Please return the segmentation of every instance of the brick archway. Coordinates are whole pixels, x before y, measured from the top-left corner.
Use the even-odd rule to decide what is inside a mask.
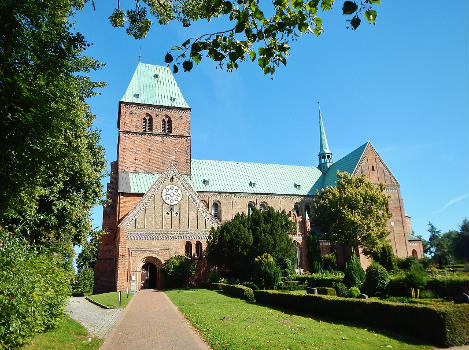
[[[163,265],[162,261],[158,258],[153,256],[147,256],[141,259],[139,268],[140,274],[140,282],[139,289],[155,289],[153,288],[161,289],[164,287],[164,283],[162,274],[161,269]]]

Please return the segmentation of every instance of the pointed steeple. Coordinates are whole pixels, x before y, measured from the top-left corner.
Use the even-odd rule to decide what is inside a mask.
[[[324,127],[322,117],[320,106],[318,101],[319,118],[320,140],[320,148],[318,156],[319,158],[319,162],[318,167],[323,173],[327,172],[328,168],[332,165],[333,162],[332,157],[332,153],[330,152]]]

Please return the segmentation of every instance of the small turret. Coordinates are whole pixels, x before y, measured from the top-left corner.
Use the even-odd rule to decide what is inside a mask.
[[[328,144],[324,127],[319,103],[318,101],[319,117],[320,139],[320,148],[318,156],[319,160],[318,168],[324,173],[326,173],[328,169],[333,163],[332,154],[330,151]]]

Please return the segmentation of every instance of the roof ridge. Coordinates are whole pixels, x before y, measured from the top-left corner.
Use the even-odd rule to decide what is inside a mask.
[[[289,164],[269,163],[254,162],[238,161],[215,160],[205,159],[198,159],[192,158],[192,160],[199,161],[211,161],[215,162],[234,163],[252,164],[261,165],[266,165],[285,166],[298,167],[309,168],[313,168],[317,169],[317,167],[312,165],[311,166],[301,165]]]

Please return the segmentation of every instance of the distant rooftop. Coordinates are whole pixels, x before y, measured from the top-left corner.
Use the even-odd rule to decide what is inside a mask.
[[[173,107],[190,108],[185,100],[169,67],[147,64],[143,63],[139,63],[135,71],[124,95],[120,101],[125,102]]]

